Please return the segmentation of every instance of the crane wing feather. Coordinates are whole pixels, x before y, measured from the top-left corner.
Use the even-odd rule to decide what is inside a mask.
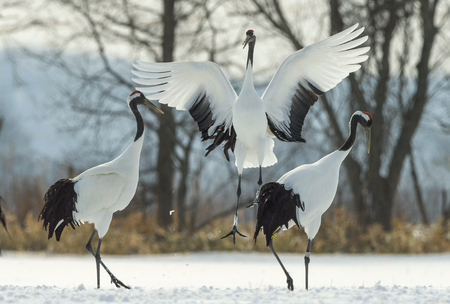
[[[219,66],[212,62],[184,62],[152,63],[139,61],[132,65],[137,69],[131,72],[140,78],[133,78],[134,82],[144,86],[135,88],[145,93],[150,100],[157,100],[161,103],[180,110],[188,110],[191,115],[198,125],[203,140],[213,139],[213,143],[207,148],[207,155],[225,140],[224,153],[229,161],[227,150],[231,148],[233,152],[236,136],[232,123],[232,108],[237,96],[235,91]]]
[[[369,58],[365,53],[369,52],[369,47],[358,47],[367,40],[367,36],[356,39],[363,31],[363,27],[356,30],[358,23],[351,27],[326,39],[308,46],[292,54],[285,59],[273,77],[262,97],[265,106],[270,128],[273,134],[282,141],[305,141],[301,136],[304,120],[309,110],[323,93],[333,88],[351,73],[356,71],[360,68],[360,64]]]
[[[93,215],[95,216],[99,211],[108,209],[118,204],[123,199],[121,197],[127,183],[127,179],[120,174],[113,172],[108,174],[104,173],[81,175],[76,178],[75,190],[78,194],[77,211],[76,219],[84,221],[94,222],[96,221],[88,217]]]

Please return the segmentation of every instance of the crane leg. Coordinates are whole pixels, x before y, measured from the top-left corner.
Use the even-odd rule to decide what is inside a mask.
[[[245,235],[239,232],[237,228],[238,218],[239,199],[241,194],[241,174],[239,174],[238,186],[236,194],[237,194],[237,200],[235,212],[233,228],[232,229],[229,233],[221,238],[222,239],[232,235],[233,237],[233,242],[235,245],[235,235],[236,233],[241,236],[243,237],[247,237]]]
[[[256,193],[255,198],[250,204],[245,207],[247,208],[251,208],[258,204],[259,203],[257,203],[261,187],[263,182],[262,179],[262,168],[260,165],[259,170],[259,179],[257,183],[258,185],[258,189]]]
[[[305,255],[305,282],[306,290],[308,290],[308,267],[310,262],[311,246],[311,239],[308,239],[307,249]]]
[[[263,182],[262,179],[262,168],[263,167],[259,166],[259,179],[257,183],[258,185],[258,191],[257,193],[258,195]]]
[[[283,270],[285,274],[287,279],[288,289],[292,291],[294,290],[293,281],[293,280],[282,263],[273,246],[273,243],[271,239],[270,242],[268,245],[269,247],[272,251],[275,257],[279,263]]]
[[[130,287],[126,285],[115,277],[103,262],[101,259],[100,255],[100,251],[102,239],[99,239],[97,250],[97,252],[93,251],[91,243],[94,236],[97,231],[95,228],[87,244],[86,245],[86,249],[94,256],[96,260],[97,280],[97,288],[100,288],[100,270],[99,266],[101,265],[110,276],[111,278],[111,283],[114,283],[119,289],[121,286],[127,289],[130,289]]]

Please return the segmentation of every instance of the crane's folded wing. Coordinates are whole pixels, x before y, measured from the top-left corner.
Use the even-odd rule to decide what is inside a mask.
[[[120,174],[112,172],[108,174],[95,174],[84,176],[77,180],[74,188],[78,195],[77,204],[76,202],[77,213],[76,220],[79,220],[93,222],[90,216],[95,216],[99,211],[110,209],[112,212],[119,211],[126,207],[132,198],[124,197],[124,193],[127,186],[127,179]],[[132,194],[127,196],[134,195],[136,189],[131,189]]]

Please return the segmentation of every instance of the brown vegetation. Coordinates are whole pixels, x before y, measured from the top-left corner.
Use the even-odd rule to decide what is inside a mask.
[[[219,239],[229,227],[230,218],[219,219],[198,231],[193,233],[171,229],[166,230],[158,227],[153,215],[144,215],[138,212],[133,212],[124,217],[118,217],[113,219],[110,229],[105,237],[101,251],[106,254],[157,254],[161,253],[230,250],[271,252],[265,245],[264,238],[260,237],[255,244],[252,238],[254,231],[254,224],[241,224],[240,228],[249,237],[240,239],[235,246],[229,241]],[[334,212],[334,216],[325,217],[318,234],[313,243],[313,253],[419,253],[446,252],[450,251],[450,222],[441,220],[435,223],[428,225],[417,224],[394,220],[392,224],[393,228],[390,232],[383,230],[381,224],[373,224],[364,232],[358,225],[355,217],[349,215],[343,208],[337,208]],[[73,230],[68,228],[63,232],[60,243],[53,239],[47,240],[47,233],[42,227],[42,223],[37,221],[37,217],[29,211],[23,222],[19,222],[18,217],[12,214],[7,214],[8,226],[11,238],[4,232],[0,230],[0,245],[3,250],[26,251],[44,251],[50,253],[64,253],[87,254],[84,246],[92,232],[92,225],[86,224]],[[306,248],[306,234],[295,227],[289,230],[279,233],[274,242],[275,249],[280,252],[290,252],[303,253]]]
[[[219,217],[211,217],[212,210],[207,210],[210,205],[205,205],[196,212],[185,214],[188,227],[173,226],[163,229],[156,222],[157,212],[142,213],[136,206],[146,205],[139,190],[129,207],[115,215],[102,244],[102,253],[123,255],[134,254],[157,254],[177,252],[218,251],[251,251],[270,252],[265,243],[265,239],[261,234],[256,243],[252,240],[256,224],[241,214],[239,228],[248,238],[239,238],[234,246],[230,240],[220,239],[230,228],[233,209]],[[338,199],[323,216],[320,229],[312,244],[312,253],[423,253],[450,252],[450,219],[442,216],[440,220],[427,225],[409,222],[399,217],[393,219],[391,231],[385,231],[380,223],[371,224],[366,227],[360,225],[355,214],[341,206],[346,205]],[[54,253],[88,254],[85,246],[93,230],[93,225],[85,224],[73,230],[68,225],[62,234],[61,241],[57,242],[55,238],[47,239],[48,232],[44,230],[42,221],[38,222],[38,215],[42,207],[45,186],[42,178],[22,178],[16,177],[7,200],[3,205],[9,233],[0,228],[0,248],[4,251],[36,251]],[[278,252],[305,253],[307,240],[304,230],[294,227],[289,230],[279,233],[274,241],[274,246]],[[174,224],[178,222],[179,213],[177,209],[172,215]],[[191,219],[188,215],[196,214],[195,219]],[[96,237],[92,246],[96,247]]]

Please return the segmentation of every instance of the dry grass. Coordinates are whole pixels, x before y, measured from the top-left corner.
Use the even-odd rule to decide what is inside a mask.
[[[224,250],[255,251],[271,252],[266,246],[264,237],[261,233],[256,244],[253,240],[254,225],[240,225],[239,230],[247,235],[247,238],[238,237],[234,246],[230,238],[221,241],[220,237],[227,233],[230,228],[231,218],[217,220],[201,230],[191,234],[186,231],[164,230],[155,225],[155,220],[150,216],[145,216],[137,211],[125,217],[114,218],[110,228],[102,244],[102,253],[109,254],[140,254]],[[428,226],[395,220],[393,224],[393,230],[389,232],[383,231],[380,225],[376,224],[370,226],[363,232],[358,226],[355,219],[350,216],[343,209],[337,209],[332,220],[324,219],[318,234],[313,242],[313,253],[332,253],[336,252],[357,253],[417,253],[450,252],[450,222],[439,221]],[[0,228],[0,245],[3,250],[30,251],[43,251],[51,253],[68,253],[83,254],[87,252],[84,246],[93,230],[93,226],[88,224],[84,225],[73,230],[69,227],[65,229],[59,243],[53,238],[47,241],[47,233],[42,227],[42,222],[38,222],[36,217],[30,211],[21,222],[12,214],[6,214],[11,238]],[[279,233],[273,243],[278,252],[294,252],[303,253],[306,248],[306,236],[302,230],[295,227],[289,230]]]

